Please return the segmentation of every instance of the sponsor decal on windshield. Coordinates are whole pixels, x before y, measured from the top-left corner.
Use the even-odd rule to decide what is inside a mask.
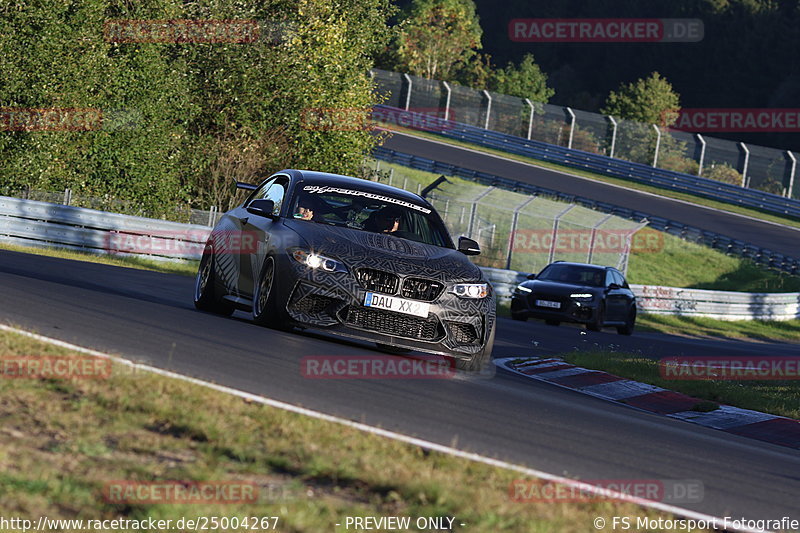
[[[419,211],[425,214],[429,214],[431,210],[413,203],[378,194],[355,190],[346,189],[335,187],[327,186],[305,185],[303,190],[310,193],[315,194],[336,193],[355,196],[359,196],[380,201],[391,203]]]

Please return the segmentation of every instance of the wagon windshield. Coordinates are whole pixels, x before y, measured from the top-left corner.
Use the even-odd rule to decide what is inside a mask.
[[[453,248],[452,240],[438,215],[429,207],[386,195],[357,189],[324,185],[304,184],[296,197],[291,213],[295,219],[383,234],[441,247]]]

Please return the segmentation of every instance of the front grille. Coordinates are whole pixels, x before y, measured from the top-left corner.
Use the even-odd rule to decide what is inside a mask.
[[[333,299],[328,297],[316,295],[307,295],[297,301],[292,303],[292,310],[302,313],[311,314],[318,314],[323,312],[333,301]]]
[[[345,324],[389,335],[429,341],[435,340],[440,334],[437,321],[381,310],[352,306],[347,310],[345,317]]]
[[[407,278],[403,284],[401,293],[403,297],[423,301],[433,301],[440,295],[444,287],[442,283],[436,281],[419,278]]]
[[[396,294],[399,284],[399,277],[395,274],[371,268],[361,268],[356,271],[356,277],[359,283],[366,289],[371,291],[375,291],[387,294]]]
[[[477,331],[473,325],[469,324],[454,322],[448,322],[448,325],[456,343],[461,344],[470,344],[475,343],[478,339]]]

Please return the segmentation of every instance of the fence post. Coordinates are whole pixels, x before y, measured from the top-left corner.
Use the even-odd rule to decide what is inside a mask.
[[[482,90],[487,99],[487,103],[486,116],[485,120],[484,129],[489,130],[489,123],[491,111],[492,102],[492,98],[490,94],[487,90]]]
[[[519,212],[536,198],[536,196],[532,196],[521,204],[514,210],[509,236],[509,242],[506,263],[506,269],[510,271],[511,265],[514,241],[515,239],[515,233],[518,222]]]
[[[553,262],[555,250],[557,239],[558,229],[560,218],[577,205],[572,204],[557,215],[554,220],[553,227],[550,250],[549,251],[548,264]]]
[[[661,132],[657,125],[653,124],[653,128],[655,129],[657,136],[656,144],[654,153],[654,157],[652,165],[654,167],[658,166],[657,165],[659,152],[661,139]]]
[[[599,222],[592,227],[588,253],[587,258],[587,263],[591,264],[593,257],[593,253],[594,245],[596,238],[597,227],[598,228],[614,215],[608,214],[599,221]]]
[[[490,193],[495,187],[491,186],[481,193],[474,199],[471,211],[468,229],[468,237],[472,239],[472,235],[479,201]]]
[[[737,143],[744,153],[745,154],[742,171],[742,182],[741,187],[749,187],[749,180],[747,177],[747,173],[750,154],[749,150],[743,142]]]
[[[788,190],[786,196],[788,198],[792,198],[795,177],[796,165],[796,159],[793,153],[787,150],[786,154],[791,162],[790,169]]]
[[[63,205],[70,205],[71,201],[71,189],[67,188],[65,188],[64,192],[63,201]]]
[[[696,138],[701,144],[701,150],[699,160],[698,176],[702,176],[703,167],[706,147],[706,143],[704,139],[701,134],[696,134]]]
[[[390,171],[388,179],[388,185],[391,186],[392,186],[394,168],[390,168]]]
[[[617,128],[618,124],[614,117],[609,115],[607,117],[612,124],[613,127],[612,132],[612,137],[611,141],[609,157],[614,158],[615,145],[617,133]]]
[[[524,100],[530,108],[530,113],[528,126],[527,139],[531,140],[532,136],[533,120],[534,118],[535,108],[532,102],[526,97]]]
[[[566,110],[569,114],[571,118],[570,121],[570,129],[567,148],[570,149],[572,148],[574,133],[576,121],[576,116],[570,107],[565,107]]]
[[[410,104],[411,94],[413,83],[410,77],[407,73],[402,74],[406,80],[407,84],[407,92],[405,106],[405,110],[409,112]]]
[[[449,83],[445,81],[441,81],[447,92],[445,109],[444,120],[450,120],[449,115],[451,100],[451,89]]]
[[[215,217],[214,217],[217,207],[213,204],[210,208],[208,217],[207,226],[209,227],[213,227],[215,219]]]

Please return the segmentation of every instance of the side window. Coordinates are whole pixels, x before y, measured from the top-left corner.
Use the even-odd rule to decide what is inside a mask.
[[[615,280],[613,271],[607,269],[606,274],[605,283],[605,287],[609,287],[611,283],[616,283],[616,280]]]
[[[617,281],[615,282],[619,285],[624,288],[629,288],[627,283],[624,277],[620,272],[616,271],[614,271],[614,275]]]
[[[277,216],[280,212],[282,204],[286,194],[286,188],[287,182],[286,178],[277,177],[270,180],[265,183],[255,191],[248,201],[248,204],[256,199],[265,199],[272,200],[276,206],[272,213]]]

